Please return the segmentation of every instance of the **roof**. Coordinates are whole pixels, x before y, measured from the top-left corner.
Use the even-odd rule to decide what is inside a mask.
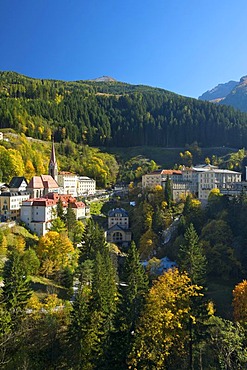
[[[117,224],[114,225],[107,230],[107,232],[122,231],[126,233],[127,232],[131,230],[127,229],[126,229]]]
[[[29,183],[28,183],[27,187],[29,188],[38,189],[42,189],[44,188],[42,180],[40,176],[33,176]]]
[[[180,170],[162,170],[161,174],[164,175],[174,175],[172,174],[177,175],[182,175],[182,171]]]
[[[50,189],[58,189],[59,187],[57,183],[53,178],[51,175],[43,175],[39,176],[35,176],[32,178],[27,186],[28,188],[37,189],[45,189],[43,188]]]
[[[112,210],[111,209],[108,213],[108,216],[111,217],[115,217],[115,214],[119,214],[119,213],[124,217],[128,217],[128,212],[122,208],[117,208]]]
[[[53,178],[51,175],[42,175],[40,176],[42,181],[44,185],[44,188],[57,188],[59,187],[57,183]]]
[[[21,176],[23,177],[18,177],[16,176],[12,178],[9,184],[9,188],[19,188],[21,185],[24,180],[27,186],[27,182],[25,178],[26,177]]]

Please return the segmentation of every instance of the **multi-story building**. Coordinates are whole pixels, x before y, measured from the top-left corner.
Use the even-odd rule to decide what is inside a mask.
[[[48,232],[51,226],[52,220],[57,217],[57,204],[59,200],[61,200],[65,214],[70,203],[70,205],[74,212],[77,220],[81,219],[86,217],[86,208],[84,202],[77,202],[75,198],[74,198],[69,195],[60,195],[56,193],[50,193],[45,196],[46,197],[30,199],[22,203],[21,210],[21,219],[31,231],[35,233],[39,236],[43,235]]]
[[[50,229],[52,220],[56,218],[56,203],[53,199],[41,198],[36,198],[34,199],[30,199],[22,203],[21,210],[21,219],[30,230],[35,233],[39,236],[45,235]]]
[[[20,217],[20,211],[23,200],[24,201],[30,198],[30,194],[28,192],[20,191],[12,192],[14,191],[9,191],[7,192],[2,192],[0,195],[0,217],[1,221],[14,220],[18,220]]]
[[[110,211],[109,210],[108,216],[108,220],[107,241],[110,242],[120,244],[124,246],[128,246],[131,240],[131,232],[129,229],[129,219],[128,212],[122,208],[117,208]]]
[[[207,200],[210,193],[212,189],[216,188],[222,190],[226,190],[229,188],[231,188],[233,183],[236,183],[241,182],[241,173],[224,169],[214,169],[199,173],[198,179],[199,184],[198,189],[198,198],[203,201]]]
[[[15,192],[18,191],[26,191],[26,189],[28,184],[25,178],[26,177],[13,177],[10,182],[9,185],[10,192],[11,191]]]
[[[143,176],[142,181],[143,187],[152,187],[160,184],[164,187],[168,175],[170,179],[174,200],[178,200],[183,195],[185,196],[190,193],[194,194],[200,201],[207,201],[209,194],[213,188],[217,188],[225,192],[233,186],[233,184],[241,182],[241,173],[224,169],[219,169],[218,167],[210,165],[200,165],[190,168],[184,168],[180,171],[168,170],[159,170]]]
[[[77,194],[78,196],[87,195],[91,195],[95,194],[96,190],[96,182],[95,180],[85,176],[78,176],[77,181]]]
[[[163,184],[166,180],[168,176],[169,177],[171,181],[179,181],[183,173],[179,170],[166,170],[162,169],[164,170],[157,170],[150,173],[142,176],[142,187],[147,187],[151,188],[158,185],[163,186]]]
[[[76,197],[77,195],[77,175],[67,171],[63,171],[58,173],[58,184],[61,189],[61,193],[64,194],[68,194],[74,196],[72,197]]]

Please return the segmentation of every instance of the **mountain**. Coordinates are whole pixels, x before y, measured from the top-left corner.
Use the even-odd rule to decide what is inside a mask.
[[[207,91],[201,95],[198,99],[203,100],[215,102],[219,101],[223,99],[235,88],[238,83],[237,81],[229,81],[229,82],[217,85],[217,86],[212,89]]]
[[[115,82],[117,81],[113,78],[108,76],[101,76],[103,77],[99,77],[88,81],[103,82]]]
[[[211,90],[208,91],[201,95],[198,99],[214,102],[223,105],[227,105],[239,110],[243,112],[247,112],[247,76],[243,76],[239,82],[234,81],[230,81],[224,84],[220,84]]]
[[[97,81],[66,81],[31,78],[14,72],[0,72],[0,129],[9,128],[30,137],[43,140],[49,140],[53,137],[56,142],[63,142],[67,139],[77,144],[83,144],[99,147],[124,147],[147,146],[172,147],[180,148],[196,142],[202,147],[214,147],[225,146],[237,148],[241,148],[246,145],[247,137],[247,114],[222,105],[217,105],[205,101],[184,97],[163,89],[142,85],[133,85],[116,81],[103,80]]]

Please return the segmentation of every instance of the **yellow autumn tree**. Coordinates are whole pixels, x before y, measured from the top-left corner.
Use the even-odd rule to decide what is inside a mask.
[[[236,285],[233,291],[233,312],[235,321],[236,321],[247,324],[247,280],[243,280],[243,281]]]
[[[139,243],[139,252],[141,260],[145,260],[150,258],[153,256],[155,248],[156,247],[158,242],[158,238],[154,231],[150,229],[149,228],[141,237]]]
[[[72,243],[68,237],[65,233],[59,233],[55,231],[49,231],[47,234],[40,238],[37,249],[37,255],[41,262],[41,273],[47,276],[51,275],[56,272],[67,267],[73,270],[77,265],[78,253],[74,248]]]
[[[193,315],[191,304],[191,299],[200,295],[201,287],[192,284],[190,279],[186,273],[182,273],[177,269],[170,269],[161,276],[156,281],[148,294],[145,306],[135,333],[135,340],[132,351],[129,358],[130,369],[151,369],[162,370],[167,369],[166,362],[171,352],[175,350],[182,356],[187,356],[185,349],[186,345],[189,341],[188,322],[197,320]]]
[[[26,179],[29,181],[34,175],[35,177],[35,174],[36,172],[34,167],[33,164],[29,158],[26,163],[25,170]]]

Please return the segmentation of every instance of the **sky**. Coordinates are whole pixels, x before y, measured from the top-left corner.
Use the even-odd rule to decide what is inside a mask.
[[[246,24],[247,0],[86,0],[0,0],[0,70],[14,71],[35,78],[59,79],[68,81],[92,79],[103,76],[110,76],[119,81],[135,84],[140,84],[163,88],[182,95],[196,98],[206,91],[221,83],[231,80],[239,81],[242,76],[247,75],[247,29]]]

